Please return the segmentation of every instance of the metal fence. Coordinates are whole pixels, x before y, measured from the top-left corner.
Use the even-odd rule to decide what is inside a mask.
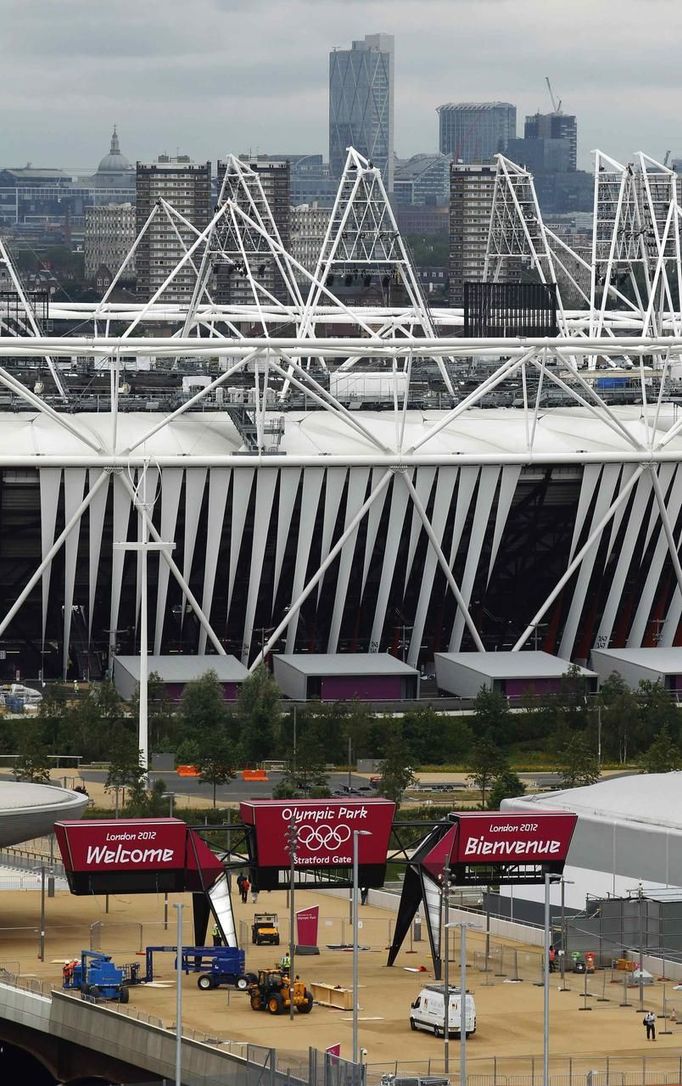
[[[682,1055],[642,1056],[569,1057],[550,1058],[549,1086],[678,1086],[682,1081]],[[467,1059],[467,1086],[543,1086],[543,1063],[542,1056],[513,1058],[495,1057]],[[397,1064],[368,1064],[365,1070],[365,1086],[393,1086],[396,1080],[426,1076],[442,1076],[450,1080],[451,1086],[460,1086],[459,1068],[456,1059],[450,1062],[449,1073],[445,1074],[443,1060],[431,1060],[419,1062],[401,1062]]]

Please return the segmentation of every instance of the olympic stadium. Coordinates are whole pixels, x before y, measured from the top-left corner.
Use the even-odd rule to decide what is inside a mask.
[[[679,561],[682,434],[679,408],[682,341],[680,219],[676,174],[643,154],[625,166],[597,153],[593,237],[583,252],[543,223],[530,173],[499,156],[485,270],[488,294],[479,310],[431,309],[418,281],[376,168],[351,149],[316,269],[307,273],[283,246],[256,173],[229,157],[216,212],[205,230],[195,232],[162,288],[140,303],[114,303],[109,290],[99,303],[51,303],[45,328],[0,243],[0,259],[13,284],[12,305],[0,302],[0,632],[6,667],[24,675],[98,677],[116,652],[139,651],[141,594],[149,601],[149,651],[233,653],[251,667],[270,652],[393,652],[418,665],[438,651],[540,648],[582,661],[593,647],[680,644],[682,566]],[[345,274],[390,277],[401,303],[351,305],[333,291]],[[197,271],[193,293],[185,305],[169,299],[173,282],[190,265]],[[240,276],[240,304],[220,301],[221,268]],[[531,279],[535,294],[494,293],[516,277]],[[266,264],[284,284],[283,299],[258,280]],[[152,213],[172,219],[174,210],[162,199]]]

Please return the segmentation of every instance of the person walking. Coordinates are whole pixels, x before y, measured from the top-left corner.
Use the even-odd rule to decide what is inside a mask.
[[[549,972],[551,973],[555,972],[556,968],[556,951],[553,945],[550,945],[548,949],[548,964]]]
[[[250,883],[249,878],[245,876],[242,880],[240,888],[241,894],[241,899],[243,903],[247,903],[248,899],[248,894],[250,887]]]
[[[217,947],[222,945],[222,939],[220,929],[217,923],[214,926],[212,931],[213,945]]]
[[[646,1030],[646,1040],[656,1040],[656,1016],[651,1010],[643,1017],[643,1024]]]

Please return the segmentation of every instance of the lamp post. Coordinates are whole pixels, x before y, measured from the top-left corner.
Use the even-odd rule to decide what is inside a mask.
[[[446,939],[448,929],[456,928],[460,929],[460,1035],[459,1086],[466,1086],[467,1078],[467,1029],[467,956],[466,933],[469,925],[463,922],[453,922],[445,925]],[[449,983],[444,983],[444,1003],[445,1007],[444,1030],[445,1044],[444,1048],[445,1058],[445,1074],[449,1072],[449,1051],[447,1042],[449,1023]],[[447,969],[445,973],[447,978]]]
[[[289,973],[290,989],[294,982],[295,974],[295,952],[296,946],[295,923],[295,870],[296,852],[298,841],[298,831],[294,815],[292,816],[286,836],[286,845],[289,856],[289,925],[290,929],[289,950]],[[289,1015],[291,1021],[294,1017],[294,1000],[292,994],[290,998]]]
[[[175,1086],[182,1086],[182,972],[183,928],[183,913],[184,903],[174,903],[174,907],[177,911],[177,932],[176,939],[177,945],[176,956],[176,1041],[175,1064]]]
[[[567,880],[562,877],[561,880],[561,939],[562,943],[561,950],[561,961],[560,965],[561,975],[561,984],[560,991],[564,991],[568,990],[565,984],[565,973],[567,945],[567,935],[565,909],[565,884],[574,885],[573,880]]]
[[[134,492],[135,502],[138,508],[139,530],[139,542],[113,542],[114,549],[135,551],[140,552],[140,654],[139,689],[138,746],[140,753],[140,763],[144,771],[143,780],[145,788],[148,788],[149,780],[148,693],[148,594],[147,589],[148,551],[172,551],[176,545],[171,542],[153,542],[149,540],[148,517],[155,503],[147,501],[147,473],[149,466],[149,459],[145,458],[140,480]]]
[[[550,1086],[549,1077],[549,958],[550,936],[550,887],[553,882],[559,880],[560,876],[553,875],[545,871],[544,880],[545,893],[544,898],[544,937],[543,941],[544,953],[543,982],[543,1081],[542,1086]]]
[[[451,926],[449,922],[450,858],[449,849],[444,864],[442,875],[442,891],[443,937],[442,941],[443,953],[444,1018],[444,1028],[443,1032],[444,1044],[444,1074],[449,1074],[449,993],[450,989],[449,976],[449,944],[448,933]]]
[[[359,980],[359,958],[358,935],[359,928],[358,889],[359,876],[358,871],[358,838],[362,836],[371,836],[370,831],[362,830],[353,830],[353,869],[352,873],[353,879],[353,958],[352,991],[353,1004],[352,1019],[352,1060],[355,1065],[358,1061],[358,1002]]]

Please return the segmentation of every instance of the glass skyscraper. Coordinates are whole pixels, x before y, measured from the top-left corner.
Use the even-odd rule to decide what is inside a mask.
[[[438,107],[439,121],[439,149],[442,154],[450,155],[455,163],[469,164],[490,162],[495,154],[505,151],[508,141],[516,137],[516,107],[507,102],[482,102],[449,103]]]
[[[339,178],[342,173],[348,147],[352,146],[381,170],[383,179],[388,191],[393,191],[394,121],[394,37],[387,34],[365,35],[364,40],[352,42],[352,48],[348,50],[335,49],[330,54],[329,79],[329,156],[331,177]]]

